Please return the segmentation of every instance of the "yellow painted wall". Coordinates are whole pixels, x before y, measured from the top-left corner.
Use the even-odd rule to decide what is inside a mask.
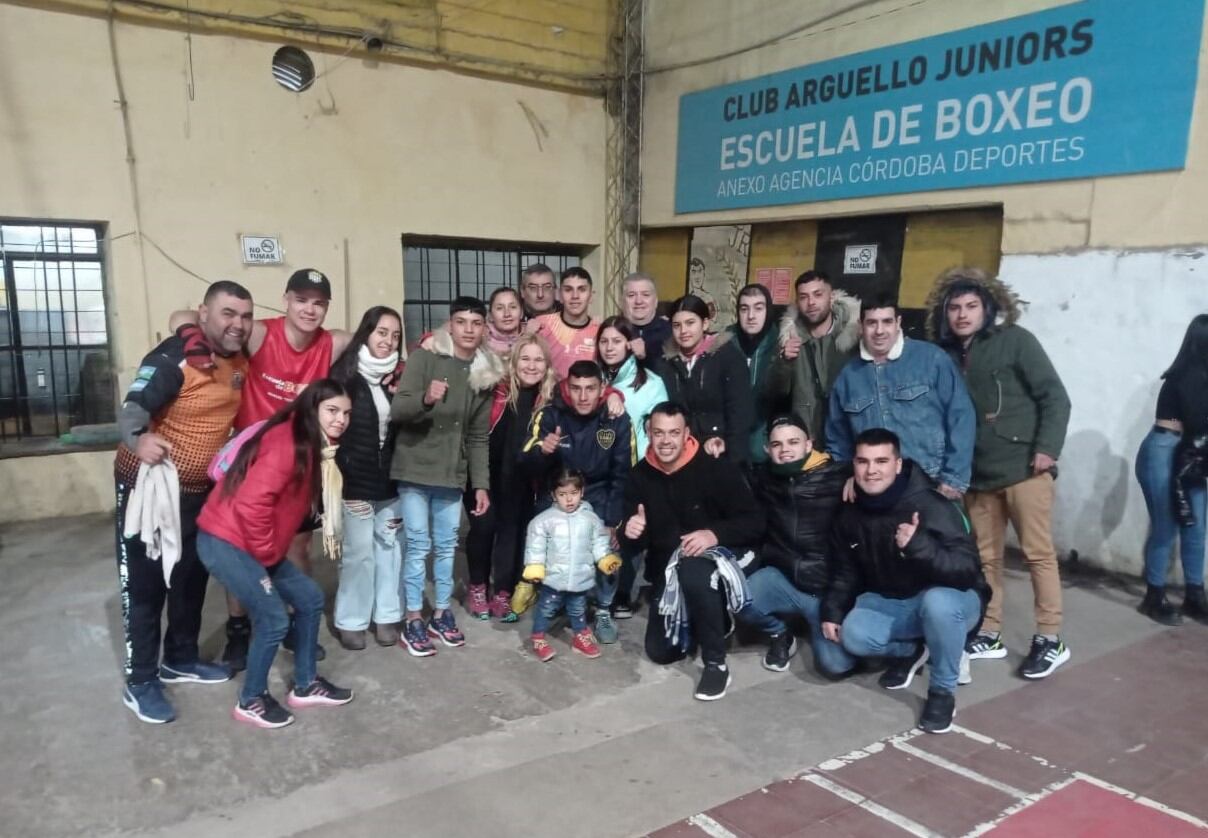
[[[899,290],[899,304],[907,308],[922,308],[937,277],[949,268],[964,266],[980,268],[992,276],[997,275],[1001,256],[1002,218],[1000,207],[982,209],[921,213],[913,213],[908,216]]]
[[[1009,254],[1060,252],[1077,248],[1120,247],[1142,248],[1203,243],[1208,235],[1208,146],[1204,137],[1208,87],[1202,80],[1196,93],[1187,164],[1183,171],[1070,181],[929,192],[794,205],[678,215],[673,210],[679,98],[682,94],[829,59],[1065,4],[1068,0],[1013,0],[997,3],[939,0],[913,4],[890,0],[868,4],[841,0],[769,3],[762,0],[664,0],[646,5],[646,85],[644,103],[642,224],[650,226],[692,226],[891,212],[910,212],[1002,204],[1004,213],[1002,252]],[[1199,79],[1208,79],[1208,36],[1201,41]],[[821,22],[789,37],[812,19]]]
[[[192,35],[193,96],[183,73],[186,45],[183,31],[120,23],[115,28],[118,62],[124,79],[145,247],[138,245],[124,136],[105,19],[0,4],[0,218],[91,220],[108,224],[107,275],[111,336],[120,389],[125,390],[140,359],[164,332],[170,311],[198,304],[207,280],[233,279],[247,285],[259,303],[279,307],[285,280],[298,267],[317,267],[330,275],[335,291],[328,325],[345,328],[372,304],[402,304],[402,234],[580,244],[592,273],[602,272],[599,244],[604,237],[605,115],[601,98],[402,64],[331,60],[327,75],[298,95],[278,87],[270,73],[274,43],[217,35]],[[0,460],[0,486],[23,485],[27,490],[0,505],[0,522],[58,507],[59,472],[46,470],[47,480],[28,481],[39,459]],[[280,235],[286,264],[278,267],[244,267],[238,234]],[[90,468],[105,458],[84,458]]]
[[[673,300],[685,294],[687,283],[687,268],[691,238],[691,228],[643,230],[640,239],[638,264],[640,270],[654,278],[660,300]]]
[[[0,496],[5,500],[0,506],[0,524],[22,521],[92,513],[111,510],[114,505],[113,465],[114,455],[112,451],[88,451],[0,460]],[[112,540],[112,531],[98,535]]]
[[[8,0],[19,4],[99,16],[112,12],[122,22],[283,41],[362,59],[371,55],[359,42],[364,34],[380,38],[383,47],[371,56],[375,59],[463,70],[601,94],[608,64],[608,34],[614,18],[615,0],[509,0],[505,3],[476,0],[256,0],[160,0],[153,6],[119,0],[68,0]]]
[[[792,280],[805,271],[813,268],[815,263],[817,238],[817,223],[809,220],[752,225],[750,255],[747,282],[756,282],[758,269],[790,268]]]

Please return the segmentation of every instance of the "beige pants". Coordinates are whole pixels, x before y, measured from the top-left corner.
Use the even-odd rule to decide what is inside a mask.
[[[977,543],[983,570],[993,594],[982,627],[987,632],[1001,632],[1003,593],[1002,575],[1007,521],[1013,526],[1021,544],[1030,574],[1034,593],[1034,610],[1037,634],[1058,634],[1062,620],[1062,590],[1057,559],[1051,532],[1051,517],[1054,492],[1053,478],[1046,473],[1002,489],[986,492],[970,491],[965,500]]]

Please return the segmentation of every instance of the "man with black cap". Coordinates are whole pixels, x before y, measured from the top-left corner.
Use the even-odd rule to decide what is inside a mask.
[[[322,328],[332,297],[331,281],[317,269],[308,268],[295,271],[289,278],[283,296],[284,316],[255,320],[247,346],[249,357],[248,377],[243,389],[242,402],[234,424],[236,431],[269,418],[281,407],[291,402],[312,382],[327,376],[333,361],[343,353],[351,338],[349,332]],[[228,645],[222,659],[236,672],[245,668],[250,631],[250,623],[242,606],[228,594],[229,619],[227,626]],[[309,552],[313,521],[291,543],[287,558],[309,575],[310,571]],[[187,340],[188,326],[196,323],[196,311],[173,312],[169,325]],[[320,646],[316,659],[322,660],[326,655]],[[287,636],[286,648],[293,648]]]

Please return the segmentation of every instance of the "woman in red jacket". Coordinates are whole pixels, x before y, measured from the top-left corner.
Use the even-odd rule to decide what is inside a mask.
[[[275,728],[290,724],[294,718],[268,692],[267,677],[278,647],[291,625],[287,607],[293,607],[296,635],[294,684],[286,700],[291,707],[342,705],[352,700],[353,694],[317,676],[314,651],[325,598],[318,585],[284,558],[290,543],[303,521],[322,506],[322,498],[335,492],[334,509],[340,514],[338,469],[334,461],[337,441],[347,426],[352,404],[341,384],[326,378],[310,384],[294,401],[274,414],[243,446],[223,478],[213,490],[198,520],[198,549],[202,563],[250,613],[253,627],[244,684],[232,717],[260,727]]]

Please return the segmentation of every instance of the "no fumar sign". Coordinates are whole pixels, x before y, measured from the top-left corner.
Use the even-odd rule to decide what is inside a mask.
[[[283,260],[278,237],[245,235],[241,237],[243,253],[243,263],[252,265],[271,264],[281,264]]]

